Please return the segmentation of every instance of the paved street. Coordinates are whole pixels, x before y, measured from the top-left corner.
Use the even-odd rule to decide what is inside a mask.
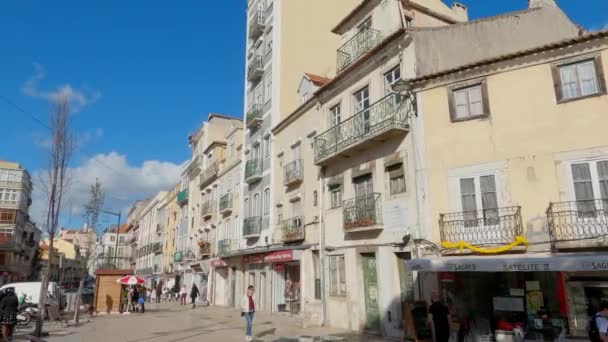
[[[58,327],[47,326],[53,335],[47,341],[68,342],[92,341],[133,342],[147,341],[154,342],[193,341],[220,341],[224,342],[244,340],[244,322],[236,310],[214,307],[198,307],[192,310],[190,306],[182,307],[173,303],[152,306],[143,314],[100,316],[77,328],[58,329]],[[282,315],[257,313],[254,328],[255,341],[382,341],[368,336],[362,337],[342,330],[323,328],[300,328],[294,318]]]

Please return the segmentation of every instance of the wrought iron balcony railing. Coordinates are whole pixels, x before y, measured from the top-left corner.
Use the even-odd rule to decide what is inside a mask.
[[[260,104],[252,104],[249,108],[246,114],[246,123],[248,128],[258,126],[262,123],[263,111],[263,106]]]
[[[283,221],[282,225],[282,232],[283,242],[293,242],[300,241],[305,239],[304,216],[297,216]]]
[[[382,208],[381,193],[373,193],[368,195],[360,196],[347,200],[343,201],[343,226],[345,230],[353,230],[372,228],[381,228],[382,222]]]
[[[219,210],[221,214],[225,214],[232,211],[233,207],[233,204],[232,197],[231,193],[226,193],[220,197],[220,201]]]
[[[257,56],[252,57],[249,63],[247,71],[247,77],[248,81],[253,82],[260,80],[264,72],[263,57],[259,55],[255,55]]]
[[[208,200],[204,202],[203,201],[201,208],[201,212],[203,219],[207,219],[212,217],[214,212],[215,212],[216,205],[214,200]]]
[[[243,224],[243,237],[246,238],[258,237],[261,233],[261,217],[258,216],[254,217],[245,218]]]
[[[597,238],[608,238],[608,199],[598,199],[594,200],[586,200],[562,202],[554,202],[550,204],[547,210],[547,217],[551,241],[555,248],[555,243],[562,242],[570,242],[590,240]]]
[[[344,44],[337,50],[337,71],[339,72],[343,70],[366,53],[378,45],[381,41],[381,36],[379,31],[372,29],[365,29],[358,33]]]
[[[265,18],[262,8],[259,8],[254,11],[249,24],[249,38],[254,39],[258,38],[264,31]]]
[[[405,96],[399,94],[393,93],[386,96],[373,104],[369,107],[355,114],[339,124],[316,136],[314,145],[315,155],[315,163],[320,164],[326,162],[332,157],[344,152],[348,152],[352,148],[377,137],[395,130],[407,132],[409,130],[408,119],[411,114],[415,113],[415,94]]]
[[[251,183],[260,179],[261,179],[262,173],[262,160],[258,158],[259,159],[254,159],[246,161],[245,174],[245,180],[247,183]]]
[[[156,244],[155,242],[152,249],[154,253],[161,253],[162,251],[162,244],[161,242],[157,242]]]
[[[297,159],[289,163],[284,166],[284,185],[288,186],[294,184],[303,180],[303,165],[301,159]]]
[[[521,207],[517,206],[472,211],[468,211],[440,214],[439,224],[440,228],[440,236],[442,241],[453,242],[463,241],[471,245],[478,246],[491,246],[508,244],[514,241],[516,236],[523,236],[523,228],[521,214]]]
[[[219,241],[218,246],[218,255],[220,256],[224,256],[229,254],[232,252],[237,250],[237,241],[235,240],[228,239],[224,239]]]
[[[215,180],[217,177],[219,169],[219,163],[216,161],[214,161],[204,170],[200,177],[200,188],[202,189]]]

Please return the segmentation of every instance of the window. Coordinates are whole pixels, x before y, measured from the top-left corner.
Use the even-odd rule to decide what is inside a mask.
[[[393,195],[406,192],[406,185],[405,180],[403,163],[399,163],[386,167],[386,171],[388,175],[389,181],[390,194]]]
[[[301,95],[301,103],[305,103],[310,97],[309,93],[307,91],[305,92]]]
[[[265,51],[266,55],[270,54],[272,51],[272,47],[273,41],[270,39],[268,39],[265,45]]]
[[[345,260],[343,255],[333,255],[329,257],[329,269],[330,277],[329,281],[330,289],[330,296],[346,296],[345,264]]]
[[[260,157],[260,148],[259,143],[255,143],[257,144],[253,147],[252,155],[251,156],[252,160],[258,160]],[[264,140],[266,140],[265,138]]]
[[[340,104],[338,104],[330,108],[330,126],[336,126],[340,124],[341,122],[341,108]]]
[[[357,29],[359,32],[363,32],[368,30],[372,28],[372,19],[373,18],[369,17],[363,21],[357,28]]]
[[[229,138],[228,147],[228,157],[232,157],[232,156],[235,152],[235,137],[233,136]]]
[[[110,237],[110,241],[113,242],[117,241],[116,240],[116,236],[112,235]]]
[[[272,96],[272,75],[270,72],[265,78],[265,101],[267,102],[271,100]]]
[[[400,65],[398,65],[392,69],[384,75],[385,91],[386,95],[390,94],[394,92],[392,88],[393,85],[399,80],[400,80]]]
[[[330,208],[337,208],[341,206],[342,202],[341,190],[341,186],[337,185],[338,186],[331,186],[329,190],[330,194]]]
[[[264,158],[266,158],[270,157],[270,148],[271,150],[270,141],[270,135],[266,135],[268,136],[265,136],[263,141],[264,145]]]
[[[313,261],[315,285],[314,295],[316,300],[320,300],[321,298],[321,267],[320,263],[319,252],[317,251],[312,251]]]
[[[460,179],[460,184],[461,202],[464,219],[464,223],[465,227],[474,227],[478,226],[478,208],[482,209],[481,213],[484,225],[493,225],[498,224],[499,217],[498,214],[498,202],[497,189],[494,175],[485,175],[483,176]]]
[[[18,195],[18,190],[14,189],[1,189],[0,187],[0,202],[16,204],[17,203]]]
[[[450,90],[451,93],[449,98],[450,104],[450,113],[452,121],[460,121],[489,115],[488,103],[486,97],[484,96],[487,92],[485,82],[461,88],[453,89]]]
[[[260,83],[254,90],[254,104],[258,104],[260,105],[264,103],[264,93],[262,85]]]
[[[313,192],[313,206],[316,207],[317,207],[318,203],[318,191],[316,190],[314,191]]]
[[[300,159],[301,157],[301,146],[298,142],[296,145],[291,147],[292,153],[292,160],[294,160],[295,161]]]
[[[125,238],[124,236],[120,236],[119,239],[119,243],[123,244],[125,242]]]
[[[602,205],[604,210],[608,210],[608,160],[596,161],[572,164],[571,165],[572,179],[575,199],[577,203],[577,208],[579,215],[588,216],[596,216],[596,206],[601,203],[596,203],[595,199],[602,199]]]
[[[364,131],[361,133],[368,133],[371,127],[370,124],[370,113],[367,109],[370,107],[369,92],[369,87],[366,87],[353,94],[354,106],[354,113],[362,113],[362,117],[358,120],[361,120],[361,125],[359,129],[361,129]]]
[[[263,203],[264,215],[268,215],[270,211],[270,189],[266,189],[264,190],[263,199]]]
[[[564,65],[553,66],[552,68],[555,85],[556,94],[559,102],[598,94],[605,93],[605,83],[602,70],[601,59],[597,58]]]
[[[252,216],[258,216],[260,213],[259,208],[260,210],[259,204],[260,206],[259,199],[260,195],[259,193],[255,193],[253,197],[253,205],[252,209],[253,211]]]

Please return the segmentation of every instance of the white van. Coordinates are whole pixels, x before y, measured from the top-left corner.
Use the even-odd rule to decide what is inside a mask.
[[[19,298],[22,294],[26,294],[26,302],[36,304],[38,304],[40,294],[41,282],[20,282],[18,283],[10,283],[0,287],[0,291],[5,289],[11,287],[15,288],[15,292]],[[60,288],[56,282],[49,282],[48,287],[48,293],[46,303],[53,306],[63,304],[63,295]]]

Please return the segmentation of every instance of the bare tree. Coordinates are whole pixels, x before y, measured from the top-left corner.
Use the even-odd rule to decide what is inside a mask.
[[[48,248],[48,266],[44,275],[43,273],[38,306],[39,314],[37,318],[34,334],[39,337],[42,335],[42,330],[43,322],[42,318],[45,311],[45,307],[54,256],[54,240],[59,223],[63,197],[68,183],[68,167],[72,154],[74,146],[74,138],[69,115],[69,110],[68,99],[65,97],[60,97],[55,102],[50,118],[51,143],[48,152],[48,169],[44,178],[44,185],[47,197],[47,207],[45,229],[48,235],[49,243]]]
[[[96,239],[98,228],[99,214],[105,199],[105,194],[102,188],[100,180],[97,177],[95,184],[91,185],[89,192],[90,197],[85,207],[85,211],[84,218],[87,225],[88,231],[85,238],[84,245],[86,246],[80,246],[86,248],[83,263],[83,271],[76,297],[76,302],[74,316],[74,321],[77,325],[79,321],[79,307],[85,280],[88,276],[89,264],[92,258],[96,244]]]

